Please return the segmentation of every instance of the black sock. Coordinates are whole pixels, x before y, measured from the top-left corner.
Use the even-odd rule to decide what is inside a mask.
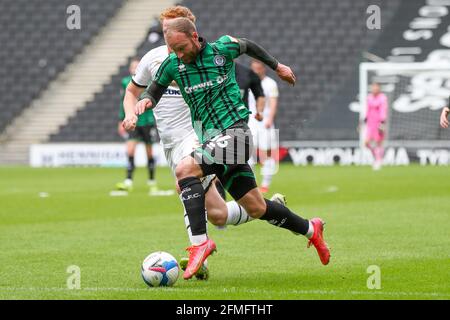
[[[134,160],[134,156],[129,156],[128,159],[127,175],[127,179],[128,179],[132,180],[133,174],[135,167]]]
[[[149,176],[150,180],[154,180],[155,172],[155,162],[153,157],[148,159],[148,168]]]
[[[260,219],[268,221],[270,223],[279,227],[287,229],[293,232],[298,233],[304,235],[308,232],[309,226],[309,221],[300,217],[292,212],[286,207],[278,203],[265,199],[266,205],[267,205],[266,212]]]
[[[207,224],[205,212],[205,196],[203,187],[199,178],[193,177],[188,177],[177,181],[181,191],[181,198],[183,202],[188,218],[191,231],[193,236],[199,235],[206,234],[206,226]]]

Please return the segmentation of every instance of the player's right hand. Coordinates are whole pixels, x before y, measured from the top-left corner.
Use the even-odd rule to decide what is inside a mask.
[[[118,128],[118,132],[119,136],[123,137],[126,136],[127,133],[123,125],[123,122],[119,122]]]
[[[261,121],[263,120],[263,115],[259,112],[258,111],[255,115],[255,119],[260,122]]]
[[[152,107],[152,103],[150,99],[146,98],[145,98],[141,100],[135,105],[135,113],[136,115],[140,115],[142,114],[148,109]]]
[[[450,108],[449,107],[445,107],[442,111],[440,119],[440,124],[442,128],[448,128],[449,126],[449,122],[448,117],[450,112]]]
[[[128,131],[133,131],[136,127],[136,125],[138,118],[135,114],[126,114],[126,115],[122,123],[123,128]]]
[[[287,66],[280,63],[279,63],[276,70],[277,75],[283,80],[293,85],[295,85],[296,79],[295,75],[291,69],[291,68]]]

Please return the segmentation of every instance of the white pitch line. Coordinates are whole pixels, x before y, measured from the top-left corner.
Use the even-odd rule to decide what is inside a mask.
[[[211,288],[188,288],[169,287],[165,288],[160,288],[161,291],[174,292],[199,292],[203,293],[208,292],[237,293],[249,293],[256,294],[260,293],[271,294],[293,294],[334,296],[335,295],[353,295],[358,296],[362,295],[395,296],[410,296],[433,297],[445,297],[450,298],[450,293],[434,292],[403,292],[371,290],[365,291],[356,291],[320,290],[288,290],[282,291],[259,289],[253,289],[225,288],[221,289]],[[77,289],[73,289],[53,287],[0,287],[0,291],[21,291],[62,292],[70,293],[83,292],[107,291],[116,292],[151,292],[152,288],[144,288],[96,287],[89,287]]]

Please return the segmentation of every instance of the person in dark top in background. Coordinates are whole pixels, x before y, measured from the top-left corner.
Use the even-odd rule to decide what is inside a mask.
[[[243,100],[246,107],[249,108],[248,99],[249,93],[250,89],[255,97],[256,103],[257,114],[253,115],[257,121],[262,121],[262,113],[264,109],[265,103],[264,93],[263,89],[261,85],[261,81],[257,74],[248,67],[236,62],[235,74],[236,72],[236,80],[241,91],[241,96]]]
[[[241,92],[241,96],[246,107],[249,109],[248,99],[250,89],[255,97],[256,103],[256,114],[251,114],[250,117],[254,117],[257,121],[263,121],[263,112],[265,104],[265,100],[264,93],[263,89],[261,85],[261,81],[257,74],[250,68],[240,63],[235,63],[235,70],[236,80]],[[226,200],[226,193],[224,188],[218,179],[216,181],[216,187],[218,191],[224,200]],[[256,159],[255,154],[252,159]]]

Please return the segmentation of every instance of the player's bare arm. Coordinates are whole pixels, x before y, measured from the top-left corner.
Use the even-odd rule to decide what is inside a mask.
[[[124,107],[125,117],[122,123],[123,128],[128,131],[135,129],[137,121],[137,117],[134,111],[134,107],[138,101],[140,95],[144,89],[135,85],[132,81],[127,86],[124,98],[124,103],[123,101]]]
[[[256,101],[256,108],[257,112],[255,116],[255,119],[258,121],[262,121],[264,117],[263,118],[263,114],[265,103],[265,97],[261,96],[263,97],[258,97]]]
[[[446,107],[444,108],[443,108],[440,119],[440,124],[442,128],[448,128],[449,126],[449,122],[448,118],[450,113],[450,107]]]
[[[275,71],[282,80],[294,85],[296,81],[296,77],[291,68],[279,62],[262,47],[254,42],[245,38],[236,39],[238,40],[240,47],[240,51],[242,54],[244,53],[251,57],[261,61]]]
[[[266,120],[265,121],[265,126],[266,128],[270,128],[272,126],[276,115],[278,103],[278,98],[274,97],[271,97],[269,101],[269,114]]]

